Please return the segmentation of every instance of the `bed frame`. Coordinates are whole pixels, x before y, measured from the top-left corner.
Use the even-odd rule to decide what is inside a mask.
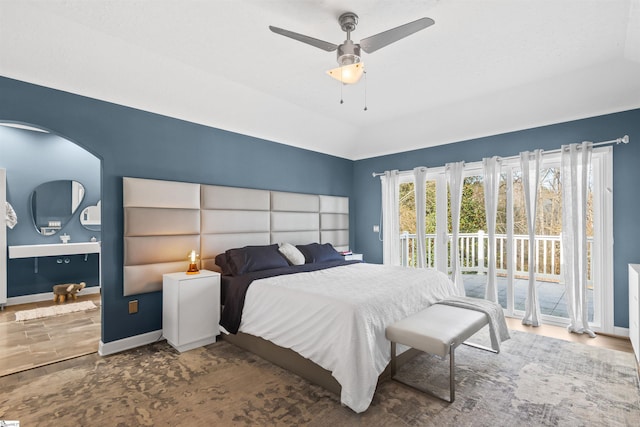
[[[124,177],[123,183],[124,231],[124,296],[162,290],[162,274],[186,270],[188,262],[185,255],[195,248],[200,248],[201,268],[220,272],[214,257],[230,248],[286,242],[293,244],[330,243],[338,250],[349,250],[349,197],[284,192]],[[261,338],[243,333],[223,335],[223,339],[290,371],[340,396],[341,387],[330,372],[292,350],[281,347]],[[399,356],[400,365],[420,352],[410,350]],[[380,376],[381,380],[391,377],[388,367]]]
[[[321,367],[315,363],[292,350],[278,346],[267,340],[248,334],[239,332],[236,334],[222,334],[222,339],[248,351],[309,381],[320,386],[329,391],[335,394],[339,397],[341,393],[341,386],[331,374],[331,372]],[[410,348],[396,357],[396,367],[401,366],[416,356],[420,354],[420,351]],[[378,383],[391,379],[391,368],[389,364],[379,376]]]

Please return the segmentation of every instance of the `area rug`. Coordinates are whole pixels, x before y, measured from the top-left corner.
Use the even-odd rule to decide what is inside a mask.
[[[96,309],[98,308],[91,300],[82,302],[46,307],[39,308],[28,310],[17,311],[15,314],[16,318],[16,321],[23,321],[55,316],[75,312]]]
[[[456,351],[457,375],[456,401],[450,404],[392,381],[380,382],[368,411],[358,414],[341,405],[337,396],[227,342],[223,341],[180,354],[163,341],[111,356],[89,355],[59,364],[59,370],[52,364],[44,370],[0,378],[0,390],[12,390],[0,395],[0,419],[20,420],[23,425],[201,426],[274,426],[279,425],[352,426],[640,426],[640,396],[635,360],[632,354],[549,338],[512,330],[512,339],[503,343],[501,354],[495,354],[463,346]],[[427,381],[434,387],[443,385],[445,393],[448,379],[448,361],[425,355],[417,358],[401,371],[406,380]]]

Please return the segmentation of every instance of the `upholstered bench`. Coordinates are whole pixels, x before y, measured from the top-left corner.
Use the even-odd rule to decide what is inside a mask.
[[[424,310],[386,327],[386,338],[391,341],[391,377],[396,381],[449,402],[453,402],[455,398],[455,361],[454,354],[455,348],[477,332],[490,322],[488,315],[479,311],[442,304],[434,304]],[[443,358],[448,354],[450,358],[450,395],[448,400],[439,396],[433,392],[399,380],[395,378],[396,370],[396,344],[401,344],[428,353],[437,355]],[[491,349],[478,345],[465,343],[472,346],[491,351]]]

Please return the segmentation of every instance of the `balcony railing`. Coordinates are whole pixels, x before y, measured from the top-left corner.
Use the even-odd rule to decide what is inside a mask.
[[[562,241],[560,236],[535,235],[535,253],[537,257],[536,272],[537,280],[561,282],[561,263]],[[461,259],[461,269],[463,273],[473,273],[482,274],[487,271],[488,263],[488,235],[481,230],[476,233],[462,233],[458,234]],[[528,267],[529,235],[513,235],[513,248],[514,274],[518,277],[528,277]],[[415,266],[417,253],[416,234],[400,233],[401,265],[408,266]],[[496,268],[498,274],[507,275],[507,234],[496,234]],[[435,267],[435,234],[426,234],[426,266]],[[587,237],[588,280],[590,284],[592,279],[591,257],[593,245],[593,237]],[[447,253],[447,264],[450,272],[451,263]],[[448,234],[448,240],[451,245],[452,235]]]

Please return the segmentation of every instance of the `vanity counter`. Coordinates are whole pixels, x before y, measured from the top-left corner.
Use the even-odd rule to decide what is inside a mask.
[[[9,246],[9,259],[20,258],[25,258],[51,256],[56,256],[82,254],[100,253],[100,242],[80,242],[76,243],[43,244],[29,245],[23,245]]]

